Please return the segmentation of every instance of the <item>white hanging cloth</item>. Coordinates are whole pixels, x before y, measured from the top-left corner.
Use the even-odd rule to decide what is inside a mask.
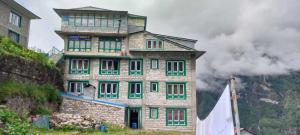
[[[231,103],[230,92],[230,91],[228,84],[222,94],[217,103],[213,109],[207,117],[203,120],[200,120],[197,116],[197,124],[196,131],[196,135],[234,135],[234,130],[233,119]]]

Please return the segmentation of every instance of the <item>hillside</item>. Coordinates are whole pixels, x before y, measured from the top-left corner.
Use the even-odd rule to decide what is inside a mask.
[[[300,72],[294,72],[289,75],[260,76],[239,76],[243,84],[243,88],[239,89],[239,96],[238,103],[240,115],[241,127],[247,128],[260,134],[267,135],[295,135],[300,134]],[[202,119],[206,117],[215,104],[217,100],[220,95],[219,93],[207,92],[202,91],[197,93],[198,109],[198,116]]]

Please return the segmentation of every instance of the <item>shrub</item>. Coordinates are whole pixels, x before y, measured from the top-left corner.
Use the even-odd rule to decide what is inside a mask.
[[[3,122],[4,128],[0,128],[0,134],[17,135],[26,135],[31,134],[30,129],[30,124],[25,120],[20,119],[17,115],[17,114],[7,109],[1,109],[0,112],[0,120]]]
[[[9,39],[10,38],[0,36],[0,55],[10,55],[19,57],[30,60],[39,62],[40,63],[46,66],[51,69],[56,68],[54,63],[48,59],[45,55],[35,52],[24,47],[16,43]]]
[[[52,110],[46,108],[40,107],[36,108],[31,111],[31,114],[36,115],[50,115],[52,112]]]

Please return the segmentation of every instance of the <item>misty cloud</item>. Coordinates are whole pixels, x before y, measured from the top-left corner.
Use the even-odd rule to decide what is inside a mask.
[[[291,71],[300,69],[300,31],[300,0],[229,0],[225,1],[215,0],[143,0],[125,0],[49,0],[45,1],[31,0],[16,0],[24,5],[43,18],[42,20],[33,21],[30,41],[30,45],[34,45],[40,48],[47,50],[52,46],[56,46],[62,48],[63,44],[62,40],[52,31],[60,26],[60,21],[57,15],[53,12],[52,8],[67,8],[80,7],[89,5],[116,10],[126,10],[132,13],[148,16],[148,24],[147,29],[151,32],[198,39],[197,49],[208,51],[205,55],[199,58],[197,65],[198,78],[197,87],[201,89],[206,89],[218,87],[223,84],[215,78],[228,78],[230,74],[250,75],[287,74]]]

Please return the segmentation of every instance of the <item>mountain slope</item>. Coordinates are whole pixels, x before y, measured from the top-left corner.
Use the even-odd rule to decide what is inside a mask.
[[[267,135],[296,135],[300,134],[300,72],[294,72],[289,75],[258,76],[239,76],[243,84],[243,88],[240,88],[238,92],[239,94],[238,104],[239,108],[241,127],[247,128],[260,134]],[[220,95],[219,93],[201,91],[197,93],[198,109],[198,116],[202,119],[206,117],[215,104]]]

